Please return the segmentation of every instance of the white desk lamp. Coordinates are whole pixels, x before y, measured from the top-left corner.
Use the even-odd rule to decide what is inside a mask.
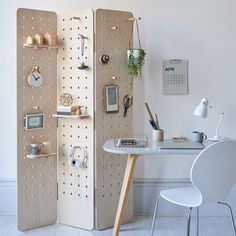
[[[201,102],[195,109],[193,114],[197,116],[203,118],[207,118],[208,108],[213,108],[213,106],[209,105],[209,102],[207,98],[202,98]],[[217,110],[220,115],[220,119],[217,126],[215,136],[213,138],[209,138],[209,140],[217,142],[221,140],[227,139],[226,137],[222,137],[218,135],[218,132],[222,121],[224,116],[224,113],[220,111]]]

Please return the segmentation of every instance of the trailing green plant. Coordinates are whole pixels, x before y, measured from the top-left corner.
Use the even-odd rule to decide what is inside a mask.
[[[129,49],[128,62],[128,68],[129,82],[131,89],[133,86],[134,79],[141,79],[143,78],[142,71],[143,66],[145,62],[145,56],[146,54],[144,50],[140,48],[141,49],[135,49],[139,51],[138,56],[139,57],[135,57],[134,54],[134,49]]]

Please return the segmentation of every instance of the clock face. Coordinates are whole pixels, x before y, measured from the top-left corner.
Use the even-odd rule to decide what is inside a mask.
[[[43,80],[42,76],[39,72],[35,70],[36,71],[32,71],[29,75],[28,78],[28,82],[30,86],[36,87],[40,87],[42,84]]]

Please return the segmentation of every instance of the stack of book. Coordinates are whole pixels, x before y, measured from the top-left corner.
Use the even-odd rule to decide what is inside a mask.
[[[79,110],[79,106],[58,106],[57,109],[57,114],[60,115],[74,115],[79,113],[78,110]]]

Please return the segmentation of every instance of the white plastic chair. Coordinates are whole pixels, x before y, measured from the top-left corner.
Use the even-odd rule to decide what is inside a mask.
[[[236,182],[236,141],[229,140],[231,141],[224,141],[212,144],[203,150],[196,158],[191,168],[190,178],[192,186],[184,188],[180,188],[165,190],[161,191],[156,200],[151,229],[151,236],[153,235],[153,230],[154,230],[156,214],[160,198],[163,198],[172,203],[189,208],[187,228],[187,236],[190,236],[190,225],[192,209],[196,207],[197,236],[199,236],[199,207],[202,203],[209,202],[216,202],[228,207],[230,214],[234,235],[236,236],[236,229],[232,209],[228,203],[224,202],[231,189]]]

